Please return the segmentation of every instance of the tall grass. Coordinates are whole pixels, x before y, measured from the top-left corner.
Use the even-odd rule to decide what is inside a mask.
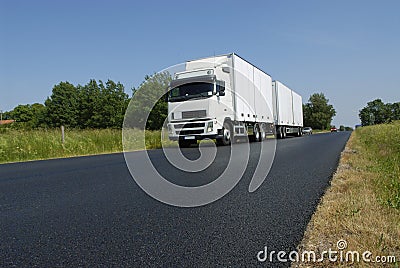
[[[367,167],[367,170],[374,173],[376,177],[375,182],[378,197],[381,202],[393,208],[400,209],[400,121],[397,121],[391,124],[385,124],[368,127],[358,128],[355,134],[363,148],[363,152],[369,159],[372,163]]]
[[[391,124],[378,125],[359,128],[353,132],[341,156],[339,167],[332,180],[331,185],[323,197],[305,232],[303,240],[298,247],[299,251],[314,250],[318,254],[336,246],[336,242],[340,239],[347,241],[347,251],[372,252],[374,256],[396,256],[398,263],[380,263],[378,267],[399,267],[398,259],[400,252],[399,238],[400,234],[400,205],[399,201],[400,189],[400,122],[395,122]],[[327,260],[320,263],[293,263],[291,267],[376,267],[363,261],[352,263],[331,262]]]
[[[25,130],[6,128],[0,128],[0,163],[45,159],[96,154],[119,152],[123,151],[122,140],[122,130],[114,129],[90,129],[86,130],[68,129],[65,130],[65,140],[62,144],[61,135],[61,129],[55,129]],[[146,145],[144,146],[136,137],[140,134],[140,130],[132,130],[130,137],[131,142],[128,150],[152,149],[161,147],[161,135],[160,131],[146,131]]]

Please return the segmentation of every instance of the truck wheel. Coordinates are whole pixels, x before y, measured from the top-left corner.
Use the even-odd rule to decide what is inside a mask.
[[[281,130],[281,136],[282,134],[281,138],[284,139],[285,139],[287,135],[286,132],[286,127],[283,127],[282,125]]]
[[[297,133],[295,135],[296,137],[300,137],[300,128],[297,128]]]
[[[230,122],[225,122],[223,126],[222,133],[223,133],[223,137],[219,139],[217,139],[217,145],[224,146],[230,145],[232,140],[234,139],[233,134],[233,128]]]
[[[255,124],[253,128],[253,135],[249,136],[250,143],[251,142],[258,142],[262,141],[262,135],[261,137],[260,126],[259,128],[258,124]]]
[[[267,139],[267,133],[263,130],[261,130],[261,141],[263,141]]]
[[[280,136],[279,129],[275,127],[273,130],[273,134],[275,139],[280,139]]]
[[[259,142],[262,141],[262,133],[260,132],[260,128],[258,124],[255,124],[254,129],[254,135],[253,133],[254,138],[253,138],[255,142]]]
[[[280,139],[284,139],[284,129],[281,125],[281,128],[280,126],[278,130],[279,134],[278,132],[278,138]]]
[[[179,143],[179,147],[182,148],[188,148],[192,146],[190,145],[197,143],[196,141],[190,140],[179,140],[178,143]]]

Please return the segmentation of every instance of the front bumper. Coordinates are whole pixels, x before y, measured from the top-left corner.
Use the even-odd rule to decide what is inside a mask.
[[[182,136],[184,135],[178,136],[170,136],[169,139],[173,141],[184,140],[196,140],[213,139],[218,139],[223,137],[222,135],[216,134],[208,135],[210,134],[205,134],[203,135],[190,135]],[[193,137],[195,138],[190,138]]]
[[[168,125],[168,131],[169,139],[174,141],[181,140],[199,140],[208,138],[211,139],[215,139],[223,136],[221,132],[222,126],[214,119],[210,119],[208,120],[188,121],[184,121],[170,122]]]

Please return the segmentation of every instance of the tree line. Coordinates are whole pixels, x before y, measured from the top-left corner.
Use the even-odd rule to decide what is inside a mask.
[[[165,94],[171,80],[170,74],[166,72],[161,73],[157,73],[151,76],[146,75],[144,80],[137,89],[132,88],[132,97],[125,93],[125,88],[120,82],[116,83],[110,79],[106,83],[92,79],[85,85],[74,85],[68,82],[61,82],[53,87],[51,96],[47,98],[43,104],[39,103],[19,105],[12,110],[4,113],[2,118],[15,120],[16,122],[13,126],[19,128],[51,128],[58,127],[62,125],[70,128],[121,128],[123,124],[125,114],[127,117],[125,124],[128,127],[145,128],[151,130],[156,130],[161,129],[167,116],[168,110]],[[135,94],[135,97],[130,105],[129,104]],[[146,121],[146,114],[150,114],[149,115]],[[157,97],[164,95],[161,99]]]
[[[385,103],[380,99],[376,99],[368,103],[364,108],[359,111],[359,117],[361,121],[362,126],[365,126],[385,123],[389,123],[395,120],[400,120],[400,102],[392,103]]]
[[[61,82],[53,87],[51,96],[47,98],[43,104],[37,103],[17,106],[11,111],[5,113],[3,118],[16,120],[18,126],[26,128],[35,128],[58,127],[62,125],[72,128],[121,128],[124,122],[124,118],[126,114],[125,126],[153,130],[161,129],[168,114],[168,109],[165,94],[172,77],[168,72],[146,76],[141,85],[136,89],[132,89],[132,103],[128,105],[131,99],[125,92],[124,87],[120,82],[116,83],[110,79],[106,83],[92,79],[85,85],[74,85],[68,82]],[[328,129],[336,112],[323,93],[317,93],[311,95],[307,103],[303,105],[304,126],[309,126],[315,129]]]
[[[21,126],[24,128],[34,128],[57,127],[62,125],[72,128],[120,128],[122,124],[126,108],[127,108],[130,98],[125,92],[122,84],[109,80],[105,83],[92,79],[85,85],[74,85],[68,82],[61,82],[53,87],[51,96],[47,98],[43,104],[37,103],[33,104],[19,105],[12,110],[4,114],[4,119],[13,119],[17,122],[17,126]]]

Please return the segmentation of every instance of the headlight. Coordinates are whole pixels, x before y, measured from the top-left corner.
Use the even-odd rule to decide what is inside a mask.
[[[213,122],[211,121],[212,122],[208,122],[207,127],[207,132],[212,132],[213,130]]]

